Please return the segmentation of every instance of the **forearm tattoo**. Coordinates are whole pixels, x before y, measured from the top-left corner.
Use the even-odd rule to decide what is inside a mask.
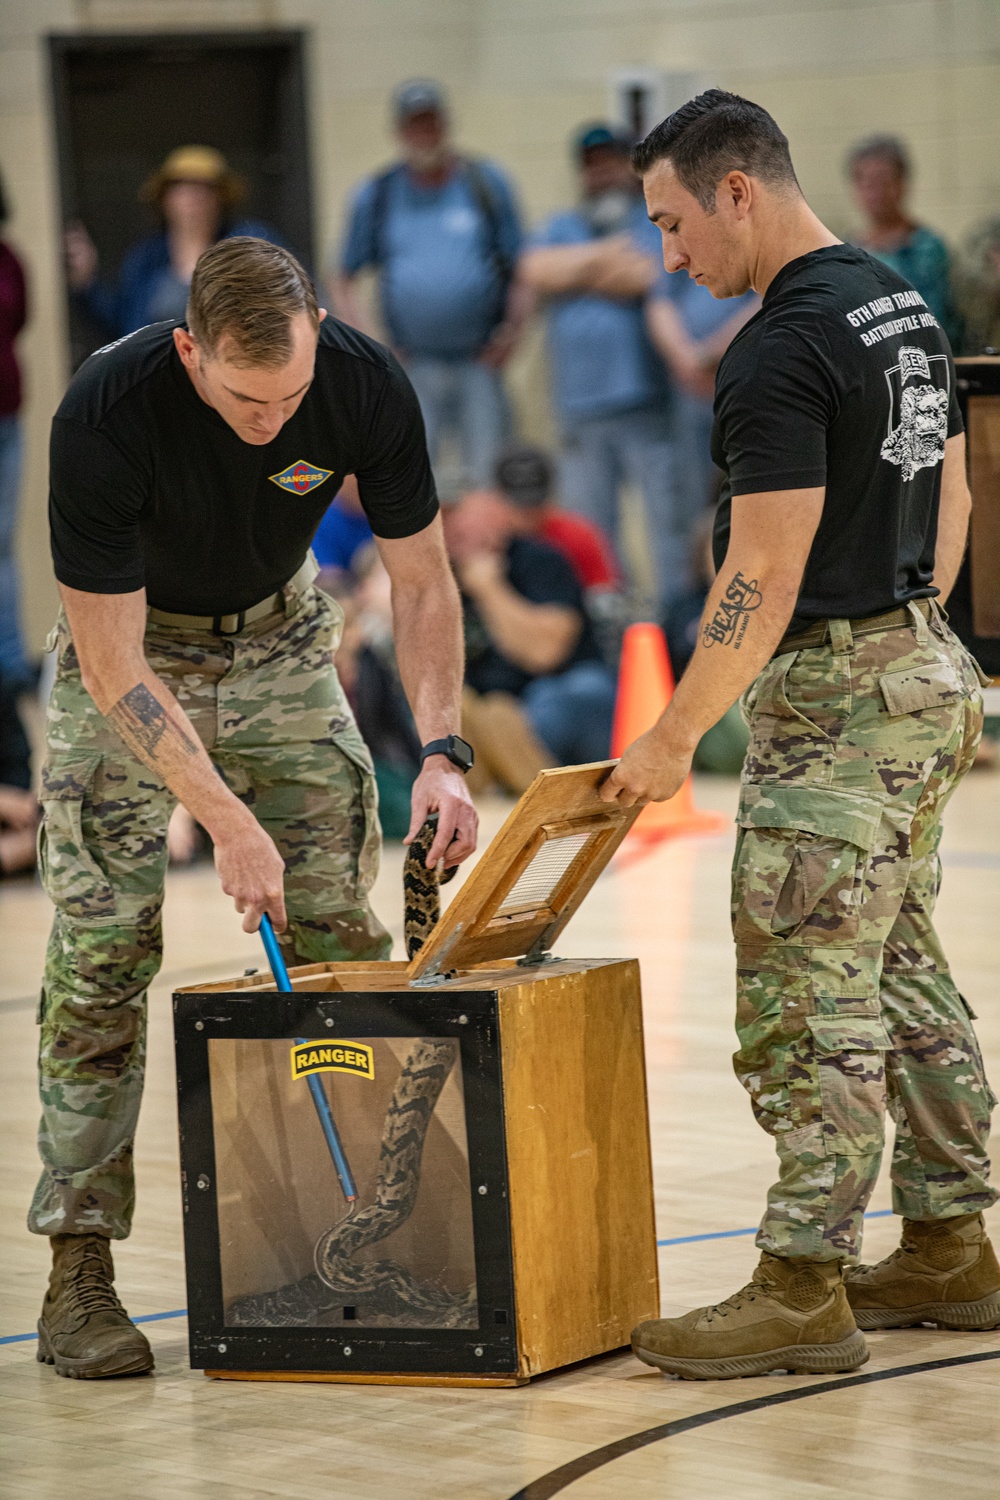
[[[165,708],[144,683],[140,683],[123,696],[107,713],[121,736],[129,746],[152,761],[161,759],[162,749],[169,748],[188,756],[196,755],[199,747],[178,723],[172,719]],[[167,745],[160,746],[165,739]]]
[[[735,651],[740,648],[749,620],[750,613],[758,608],[762,601],[762,593],[757,589],[757,579],[747,581],[739,570],[725,589],[712,618],[705,624],[702,634],[703,642],[706,648],[716,644],[727,646],[731,645]]]

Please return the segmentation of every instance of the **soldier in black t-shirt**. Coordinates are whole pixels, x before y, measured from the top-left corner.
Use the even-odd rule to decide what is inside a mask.
[[[43,992],[41,1071],[43,1168],[28,1227],[53,1239],[54,1269],[40,1325],[40,1354],[64,1374],[102,1377],[151,1369],[150,1346],[114,1297],[109,1241],[129,1233],[134,1195],[130,1155],[141,1094],[146,989],[159,967],[167,819],[181,801],[212,836],[219,877],[250,932],[270,913],[289,961],[386,958],[391,940],[367,904],[379,842],[373,771],[332,665],[343,619],[337,605],[312,588],[310,541],[329,500],[352,472],[391,581],[399,667],[424,749],[412,796],[411,837],[433,811],[439,826],[427,862],[459,863],[475,847],[476,815],[463,780],[469,749],[458,737],[462,667],[460,604],[446,556],[417,400],[397,361],[374,341],[325,317],[304,272],[287,252],[257,239],[231,237],[202,256],[192,280],[188,324],[157,323],[95,353],[76,375],[52,423],[50,507],[53,553],[63,604],[58,672],[50,703],[41,854],[42,878],[57,909]]]
[[[678,791],[702,735],[742,693],[751,736],[743,777],[732,888],[738,995],[736,1071],[778,1150],[780,1169],[757,1238],[763,1256],[750,1285],[722,1305],[635,1329],[632,1346],[643,1361],[679,1375],[719,1378],[778,1370],[848,1370],[868,1359],[862,1330],[936,1321],[941,1327],[1000,1327],[1000,1272],[981,1215],[995,1200],[986,1152],[991,1100],[967,1006],[955,987],[932,925],[942,806],[973,758],[983,722],[978,670],[941,614],[963,555],[970,507],[954,369],[946,337],[918,292],[882,263],[836,239],[809,209],[796,181],[784,135],[764,109],[716,89],[680,108],[635,149],[650,216],[662,231],[666,270],[690,275],[720,298],[758,291],[763,305],[728,347],[717,377],[713,457],[725,476],[714,538],[718,576],[708,598],[698,645],[670,706],[653,729],[629,748],[601,791],[606,800],[665,799]],[[882,1154],[887,1090],[898,1122],[892,1176],[906,1254],[851,1270]]]

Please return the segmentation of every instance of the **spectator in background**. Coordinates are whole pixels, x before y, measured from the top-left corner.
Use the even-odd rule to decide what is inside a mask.
[[[88,314],[113,337],[120,337],[156,321],[184,320],[191,276],[198,257],[220,239],[245,235],[281,242],[265,224],[234,218],[234,210],[246,195],[246,183],[230,169],[221,152],[207,146],[191,145],[176,149],[141,187],[140,198],[154,206],[161,220],[161,230],[135,244],[127,253],[113,286],[99,280],[98,253],[83,223],[70,224],[64,237],[69,289]]]
[[[623,634],[634,617],[634,605],[624,588],[621,568],[608,537],[593,521],[555,502],[556,467],[547,453],[537,446],[513,444],[502,453],[496,468],[496,486],[502,496],[520,511],[520,532],[550,544],[569,561],[583,590],[586,608],[601,654],[612,671],[617,674]]]
[[[856,144],[848,155],[848,169],[857,205],[865,217],[865,226],[855,242],[902,275],[923,297],[956,350],[961,347],[961,328],[952,290],[949,250],[941,237],[927,227],[919,224],[908,213],[906,203],[912,175],[909,152],[901,140],[891,135],[873,135]]]
[[[973,229],[965,242],[959,275],[959,293],[964,323],[963,352],[969,355],[979,354],[987,350],[1000,352],[1000,216],[982,222]]]
[[[26,279],[20,260],[8,244],[0,238],[0,679],[8,692],[17,692],[29,685],[32,674],[26,658],[20,624],[18,571],[14,551],[21,473],[22,439],[19,415],[22,395],[21,376],[15,345],[27,317]],[[8,214],[3,185],[0,181],[0,229],[6,222]]]
[[[631,479],[642,492],[661,609],[684,582],[687,546],[676,538],[676,503],[669,378],[648,336],[644,311],[652,290],[664,276],[660,235],[648,220],[640,186],[630,164],[630,140],[610,126],[596,123],[579,131],[572,148],[579,168],[581,196],[578,207],[549,217],[532,236],[521,263],[521,278],[546,300],[553,402],[562,431],[560,494],[565,505],[602,528],[621,555],[620,490]]]
[[[451,496],[461,487],[489,485],[497,451],[510,434],[511,418],[501,373],[530,309],[530,299],[512,278],[522,238],[514,190],[498,165],[457,153],[451,141],[449,116],[443,90],[430,80],[414,80],[398,88],[392,106],[403,160],[361,184],[354,197],[337,274],[331,279],[330,296],[336,316],[377,337],[356,295],[356,279],[365,268],[377,271],[383,322],[390,341],[417,392],[426,425],[429,451],[441,494]],[[464,473],[452,484],[442,474],[442,444],[450,436],[457,438]]]
[[[681,271],[661,278],[647,303],[647,323],[652,341],[666,363],[674,382],[674,436],[676,448],[676,499],[675,522],[678,535],[688,542],[705,508],[714,500],[719,472],[711,460],[711,444],[715,375],[720,359],[733,338],[760,306],[760,299],[751,291],[736,299],[716,300],[709,290]],[[694,581],[688,573],[683,581],[690,586]]]
[[[554,547],[526,533],[523,511],[493,491],[470,494],[445,513],[446,540],[463,595],[466,629],[466,683],[477,694],[503,693],[520,700],[534,733],[560,765],[606,759],[609,748],[616,685],[603,662],[585,609],[582,590],[572,566]]]
[[[525,444],[511,444],[500,453],[495,470],[495,483],[502,497],[519,510],[521,534],[533,536],[555,548],[569,561],[584,591],[618,590],[621,580],[619,564],[609,540],[600,528],[585,517],[554,504],[555,467],[548,454],[541,448]]]

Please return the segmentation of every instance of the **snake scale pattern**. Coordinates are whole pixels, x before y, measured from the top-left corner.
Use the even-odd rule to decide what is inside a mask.
[[[314,1250],[315,1272],[273,1291],[242,1296],[227,1304],[226,1326],[313,1326],[339,1320],[345,1306],[352,1306],[357,1322],[372,1326],[475,1328],[478,1322],[475,1287],[459,1295],[433,1284],[419,1281],[403,1266],[392,1259],[356,1261],[357,1252],[390,1236],[411,1216],[419,1192],[423,1146],[434,1109],[457,1057],[458,1043],[448,1039],[416,1039],[402,1068],[385,1115],[373,1200],[365,1206],[354,1205],[347,1215],[321,1235]],[[436,830],[436,819],[426,821],[409,849],[404,868],[404,922],[408,957],[413,957],[423,945],[440,916],[439,886],[455,873],[427,869],[424,862]]]

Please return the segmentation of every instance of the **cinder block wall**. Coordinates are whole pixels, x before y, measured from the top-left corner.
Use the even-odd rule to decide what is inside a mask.
[[[527,215],[533,220],[572,199],[573,183],[565,142],[579,121],[605,113],[609,72],[638,64],[685,72],[745,92],[771,109],[788,133],[803,187],[816,209],[841,233],[853,222],[842,174],[843,153],[854,138],[877,129],[899,131],[912,145],[917,168],[914,201],[916,212],[957,244],[974,221],[1000,209],[1000,7],[995,0],[617,0],[126,0],[0,0],[0,162],[16,212],[8,230],[31,272],[34,314],[22,346],[28,377],[28,456],[20,537],[28,631],[34,648],[42,642],[55,606],[45,531],[46,428],[65,381],[65,354],[57,247],[57,201],[44,40],[49,31],[174,29],[300,24],[311,32],[311,95],[319,230],[324,247],[336,242],[349,189],[360,175],[391,158],[385,98],[396,81],[417,74],[434,75],[450,87],[460,142],[468,149],[498,157],[517,178]],[[549,436],[542,345],[536,333],[510,372],[527,430]]]

